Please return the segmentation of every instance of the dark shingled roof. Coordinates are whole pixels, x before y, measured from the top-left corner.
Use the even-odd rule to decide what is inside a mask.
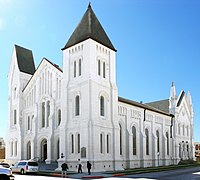
[[[152,111],[166,115],[170,116],[174,116],[173,115],[169,113],[169,109],[168,112],[163,110],[164,109],[159,109],[153,106],[151,106],[148,104],[139,103],[135,101],[130,100],[120,97],[118,97],[118,101],[121,102],[132,105],[142,108]],[[168,100],[164,100],[166,104],[167,101]]]
[[[17,58],[18,66],[20,71],[26,73],[33,75],[35,71],[35,67],[32,51],[24,48],[17,45],[15,45],[16,54]]]
[[[73,33],[72,34],[65,46],[62,50],[63,50],[70,47],[74,45],[90,38],[113,50],[116,51],[110,40],[104,30],[96,16],[91,7],[89,3],[89,5],[88,8],[80,22]]]
[[[165,112],[169,113],[169,101],[167,98],[166,100],[162,100],[153,102],[147,103],[146,104],[160,110]]]

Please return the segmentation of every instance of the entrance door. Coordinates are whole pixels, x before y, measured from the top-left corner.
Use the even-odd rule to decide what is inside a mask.
[[[41,153],[42,157],[41,156],[42,161],[45,161],[47,158],[47,141],[48,140],[44,139],[41,144],[41,151],[42,151]]]

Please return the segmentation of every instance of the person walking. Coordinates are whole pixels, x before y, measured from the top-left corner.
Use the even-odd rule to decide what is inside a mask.
[[[78,159],[78,173],[82,173],[82,165],[80,159]]]
[[[90,169],[91,171],[91,166],[92,166],[90,162],[88,161],[87,162],[87,166],[89,176],[91,173]]]
[[[62,171],[62,177],[67,177],[67,172],[68,166],[65,162],[61,165]]]

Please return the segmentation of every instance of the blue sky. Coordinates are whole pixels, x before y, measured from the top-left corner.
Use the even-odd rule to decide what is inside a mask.
[[[119,96],[136,101],[148,102],[165,99],[169,97],[171,82],[174,81],[178,95],[182,90],[191,92],[195,114],[194,121],[194,140],[200,142],[200,133],[198,133],[200,128],[200,85],[199,81],[200,73],[199,69],[200,65],[200,0],[100,0],[90,0],[93,10],[101,23],[117,51],[117,81]],[[42,58],[45,57],[55,63],[62,67],[62,53],[61,49],[65,44],[79,22],[86,10],[89,2],[88,0],[21,0],[0,0],[0,84],[1,89],[0,94],[0,136],[6,137],[8,113],[8,88],[7,77],[14,44],[20,45],[33,51],[36,66],[38,66]]]

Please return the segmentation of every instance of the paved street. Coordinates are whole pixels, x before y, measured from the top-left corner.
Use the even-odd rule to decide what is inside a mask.
[[[200,167],[196,167],[192,168],[188,168],[175,170],[159,172],[148,173],[133,175],[129,175],[117,177],[110,177],[107,175],[99,173],[96,174],[100,175],[100,174],[105,177],[107,178],[100,178],[103,179],[109,180],[118,179],[124,179],[128,180],[130,179],[149,180],[153,180],[157,179],[162,180],[200,180]],[[15,178],[15,180],[45,180],[62,179],[64,178],[56,177],[48,177],[42,176],[24,175],[14,174]],[[69,175],[69,177],[64,179],[72,180],[77,179],[81,179],[82,175],[81,177],[80,174],[72,174],[74,175]],[[91,177],[94,175],[94,177],[96,173],[94,173]],[[85,175],[87,175],[83,173],[83,177]]]

